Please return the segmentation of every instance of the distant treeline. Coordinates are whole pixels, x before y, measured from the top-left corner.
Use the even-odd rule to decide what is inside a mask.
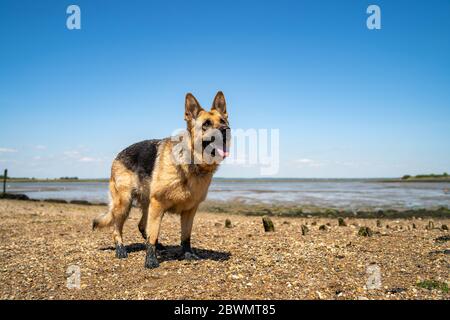
[[[12,179],[16,179],[27,180],[31,180],[36,178],[17,177],[6,176],[8,177],[6,178],[10,180]],[[0,179],[4,179],[4,175],[2,175],[4,174],[0,175]]]
[[[12,177],[8,176],[7,179],[16,180],[79,180],[79,178],[77,177],[62,177],[54,179],[48,179],[50,178],[44,179],[37,179],[34,177],[30,178],[26,177]],[[3,179],[4,177],[4,175],[0,175],[0,179]]]
[[[109,180],[105,178],[93,179],[81,179],[77,177],[71,177],[49,178],[39,178],[31,177],[33,178],[21,177],[12,177],[8,176],[7,179],[10,182],[106,182]],[[3,175],[0,175],[0,180],[3,179]]]
[[[404,175],[402,178],[402,180],[415,179],[426,179],[443,178],[448,178],[448,174],[449,173],[445,172],[442,174],[423,174],[414,176],[408,175]]]

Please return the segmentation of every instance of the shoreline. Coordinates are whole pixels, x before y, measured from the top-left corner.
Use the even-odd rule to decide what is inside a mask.
[[[217,213],[232,214],[248,216],[271,216],[301,218],[315,217],[334,218],[357,218],[380,219],[384,218],[389,219],[408,219],[418,217],[439,217],[446,218],[450,217],[450,209],[446,207],[426,208],[418,208],[414,209],[406,208],[362,208],[357,210],[347,209],[327,208],[308,206],[295,205],[261,204],[240,204],[242,203],[233,204],[222,202],[207,201],[199,206],[203,210],[213,213]]]
[[[414,182],[435,183],[450,182],[450,177],[425,177],[421,178],[411,177],[407,179],[397,178],[319,178],[227,178],[217,177],[212,179],[215,181],[221,181],[233,183],[246,182],[348,182],[355,181],[381,183],[409,183]],[[5,182],[16,183],[89,183],[105,183],[109,182],[109,178],[76,179],[41,179],[19,178],[7,178]]]
[[[362,208],[357,210],[315,207],[314,206],[267,204],[258,204],[232,203],[207,200],[200,205],[199,210],[215,213],[249,216],[261,216],[303,218],[307,217],[346,218],[393,219],[406,219],[422,217],[439,218],[446,218],[450,217],[450,209],[446,207],[426,208],[417,208],[413,209],[407,208],[382,208],[384,209]],[[33,199],[23,194],[0,193],[0,199],[7,199],[11,200],[50,203],[69,204],[92,206],[107,206],[107,203],[95,203],[84,200],[45,199]]]

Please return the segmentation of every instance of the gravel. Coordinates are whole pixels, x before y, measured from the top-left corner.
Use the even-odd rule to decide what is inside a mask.
[[[163,219],[160,240],[168,249],[159,253],[160,268],[150,270],[144,268],[145,247],[137,226],[140,216],[137,210],[133,209],[125,226],[124,239],[128,253],[128,259],[116,260],[110,231],[91,232],[91,220],[107,208],[103,206],[8,200],[0,200],[0,299],[450,299],[449,293],[442,289],[449,281],[450,260],[447,241],[434,241],[448,237],[448,230],[429,228],[428,221],[417,219],[403,219],[389,220],[390,229],[383,229],[369,237],[358,236],[359,226],[376,229],[376,219],[345,218],[348,226],[339,227],[335,218],[303,218],[271,217],[276,232],[265,232],[260,217],[232,215],[233,228],[224,228],[223,223],[229,218],[226,214],[199,212],[194,223],[192,242],[194,250],[202,259],[197,261],[183,261],[179,244],[179,217],[168,214]],[[315,226],[302,236],[302,226],[329,224],[325,233]],[[375,288],[368,286],[369,278],[379,276],[379,285]],[[433,219],[434,224],[449,224],[449,218]],[[439,287],[419,285],[424,283],[440,283]],[[418,229],[407,229],[414,222]],[[379,275],[372,273],[379,269]]]

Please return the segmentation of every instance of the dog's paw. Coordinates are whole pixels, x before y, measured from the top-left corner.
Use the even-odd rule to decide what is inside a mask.
[[[195,254],[196,253],[190,252],[185,252],[184,255],[184,259],[187,260],[191,261],[194,260],[200,260],[200,257]]]
[[[159,266],[159,263],[156,258],[146,258],[145,263],[145,268],[151,269],[156,268],[160,267]]]
[[[116,257],[120,259],[123,259],[128,257],[128,254],[125,247],[121,244],[117,245],[116,246]]]
[[[145,268],[147,268],[151,269],[159,267],[159,264],[156,255],[156,250],[155,246],[151,245],[148,245],[148,247],[145,262]]]

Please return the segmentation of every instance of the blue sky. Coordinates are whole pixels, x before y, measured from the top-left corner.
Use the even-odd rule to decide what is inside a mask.
[[[204,107],[209,106],[217,90],[225,91],[232,128],[280,129],[280,177],[384,177],[450,171],[450,1],[361,1],[251,1],[17,1],[1,1],[0,8],[0,169],[8,168],[11,176],[57,177],[64,176],[107,177],[114,154],[130,144],[144,139],[165,137],[183,126],[184,94],[192,91]],[[258,177],[261,173],[257,166],[224,165],[216,175],[224,177]],[[366,9],[372,3],[381,7],[382,30],[368,30]],[[72,3],[81,7],[81,30],[68,30],[66,9]]]

